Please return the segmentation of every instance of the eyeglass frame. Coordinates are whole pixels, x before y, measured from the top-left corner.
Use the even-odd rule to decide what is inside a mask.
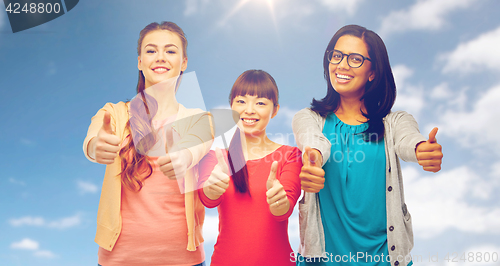
[[[359,68],[363,65],[365,60],[372,62],[373,61],[369,58],[362,55],[358,53],[345,54],[338,50],[335,49],[327,51],[327,58],[330,64],[332,64],[337,65],[341,63],[345,56],[347,56],[347,64],[352,68]],[[352,55],[358,55],[362,57],[363,59],[363,60],[359,66],[355,67],[351,66],[349,62],[349,57]],[[335,51],[339,52],[342,56],[342,58],[338,63],[334,63],[330,60],[333,56],[333,52]],[[328,56],[330,55],[331,52],[332,54],[332,56]]]

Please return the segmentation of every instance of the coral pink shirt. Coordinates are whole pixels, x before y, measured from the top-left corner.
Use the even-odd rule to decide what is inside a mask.
[[[121,197],[122,230],[116,244],[111,252],[100,247],[98,253],[98,263],[104,266],[141,266],[145,265],[158,266],[188,266],[199,264],[205,260],[203,245],[198,246],[196,251],[186,251],[188,232],[185,211],[185,195],[181,194],[177,180],[170,180],[160,171],[156,161],[158,157],[149,157],[153,170],[152,175],[143,181],[143,188],[139,191],[132,191],[126,186],[122,186]],[[175,116],[161,122],[162,125],[174,120]],[[174,139],[179,136],[174,131]]]
[[[249,175],[249,188],[251,195],[236,192],[232,179],[230,179],[229,186],[225,193],[217,200],[211,200],[204,194],[203,189],[198,190],[200,199],[205,206],[211,208],[218,206],[219,218],[219,233],[211,261],[211,265],[237,265],[241,266],[268,265],[278,266],[283,265],[296,265],[291,260],[293,256],[288,237],[288,219],[301,192],[299,175],[302,165],[300,149],[294,147],[283,145],[275,151],[260,159],[246,161]],[[290,205],[290,210],[282,216],[275,216],[270,212],[266,194],[266,184],[273,161],[278,161],[277,178],[285,189]],[[199,163],[200,181],[203,182],[207,180],[211,172],[217,163],[217,159],[214,152],[210,151]]]

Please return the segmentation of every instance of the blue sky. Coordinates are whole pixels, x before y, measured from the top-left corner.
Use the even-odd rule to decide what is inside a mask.
[[[322,70],[322,55],[332,35],[345,24],[359,24],[379,33],[387,46],[398,89],[397,100],[393,110],[406,110],[416,117],[424,136],[435,126],[439,127],[437,138],[444,151],[443,169],[438,174],[426,173],[416,164],[403,164],[406,201],[413,220],[415,247],[412,254],[423,258],[417,265],[446,265],[445,256],[456,257],[456,265],[475,265],[458,259],[469,252],[500,252],[500,143],[498,139],[500,108],[500,2],[493,0],[420,0],[416,1],[322,0],[303,1],[289,0],[257,0],[245,1],[213,0],[157,1],[85,0],[65,15],[35,28],[12,34],[6,12],[0,11],[0,59],[2,63],[0,129],[0,258],[1,265],[97,265],[97,244],[93,243],[96,216],[104,167],[87,161],[81,148],[91,117],[107,102],[123,101],[133,97],[137,80],[137,63],[136,44],[139,31],[150,22],[170,20],[182,27],[188,38],[188,72],[195,72],[207,108],[228,106],[227,99],[231,86],[240,73],[249,69],[265,69],[276,79],[280,92],[280,113],[269,123],[268,132],[273,140],[295,146],[291,128],[292,114],[308,106],[313,97],[320,98],[327,92]],[[205,230],[205,248],[209,259],[217,234],[217,212],[208,209]],[[298,245],[298,217],[296,211],[290,219],[290,240],[295,251]],[[428,262],[433,255],[438,255],[439,262]],[[482,262],[477,265],[494,265]]]

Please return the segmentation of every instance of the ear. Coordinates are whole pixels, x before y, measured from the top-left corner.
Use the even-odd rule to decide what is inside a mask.
[[[142,57],[138,56],[138,68],[141,72],[142,71],[141,62],[141,58]]]
[[[374,80],[375,76],[375,72],[373,71],[371,71],[371,73],[369,77],[369,81],[372,82]]]
[[[271,117],[272,118],[274,118],[277,114],[279,110],[280,106],[279,103],[277,106],[273,108],[273,113]]]
[[[185,71],[187,67],[188,59],[186,56],[184,59],[183,57],[183,63],[182,61],[181,70],[184,72]]]

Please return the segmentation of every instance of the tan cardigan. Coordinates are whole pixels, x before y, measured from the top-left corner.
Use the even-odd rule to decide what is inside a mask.
[[[180,136],[180,141],[176,143],[179,148],[187,148],[193,156],[193,162],[188,168],[185,177],[185,206],[188,234],[188,243],[187,250],[193,251],[203,242],[202,231],[205,212],[196,192],[196,188],[198,177],[197,164],[210,149],[213,139],[213,130],[209,116],[200,109],[187,109],[179,103],[179,110],[173,126]],[[97,229],[95,242],[108,251],[112,250],[121,232],[122,220],[120,211],[121,197],[121,159],[117,156],[112,164],[107,164],[103,182],[97,218]],[[105,110],[111,114],[111,125],[116,135],[123,140],[131,133],[124,128],[129,119],[128,109],[130,104],[122,102],[116,104],[108,103],[93,116],[83,146],[84,155],[91,161],[97,162],[87,154],[87,148],[91,139],[95,137],[102,126]]]

